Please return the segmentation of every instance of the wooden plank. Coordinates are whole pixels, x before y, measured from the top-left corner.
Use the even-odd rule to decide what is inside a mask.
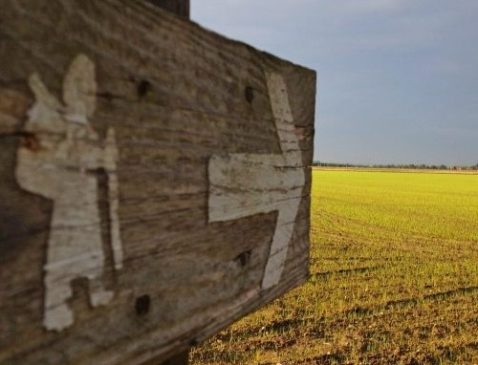
[[[315,89],[315,72],[214,34],[146,3],[127,0],[36,0],[0,0],[0,157],[0,364],[138,364],[164,360],[211,336],[229,324],[303,282],[307,276],[309,216]]]

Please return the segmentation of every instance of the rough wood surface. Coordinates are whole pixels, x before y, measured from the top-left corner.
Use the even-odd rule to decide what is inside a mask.
[[[185,18],[188,19],[190,18],[190,0],[150,0],[150,2],[167,10]],[[189,351],[184,351],[182,354],[176,355],[162,363],[161,365],[184,365],[188,364],[189,358]],[[152,360],[156,364],[160,363],[156,360]]]
[[[141,364],[165,359],[216,333],[220,329],[304,281],[307,276],[309,214],[315,90],[315,73],[205,30],[142,1],[120,0],[0,0],[0,224],[0,364]]]

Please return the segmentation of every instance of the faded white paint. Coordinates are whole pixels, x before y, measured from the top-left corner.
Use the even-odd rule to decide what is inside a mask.
[[[217,222],[233,220],[257,214],[278,211],[278,215],[268,261],[266,265],[262,282],[262,288],[267,289],[279,283],[286,260],[288,247],[294,231],[295,222],[302,197],[302,193],[305,182],[305,177],[298,137],[295,132],[294,121],[290,107],[286,84],[282,76],[278,74],[267,74],[266,76],[272,110],[274,116],[282,154],[229,154],[225,156],[216,155],[211,157],[208,168],[209,178],[209,222]]]
[[[108,188],[109,212],[111,236],[111,240],[115,269],[118,270],[123,268],[123,254],[120,233],[120,225],[118,212],[119,206],[119,186],[116,168],[117,161],[119,157],[119,153],[116,145],[116,141],[114,129],[109,128],[107,134],[104,157],[104,167],[108,174]]]
[[[113,129],[108,130],[106,140],[102,142],[89,123],[96,107],[96,93],[95,64],[84,55],[79,55],[72,63],[65,77],[63,85],[63,104],[50,93],[37,74],[33,74],[28,81],[35,98],[35,103],[29,111],[24,130],[31,133],[36,140],[36,146],[22,146],[18,149],[17,156],[16,178],[20,186],[26,190],[53,200],[53,211],[51,220],[48,244],[47,261],[44,267],[45,275],[44,325],[47,329],[60,331],[74,323],[73,313],[67,302],[72,296],[71,282],[78,278],[87,278],[89,283],[89,294],[90,302],[93,307],[106,304],[112,299],[114,293],[105,289],[102,280],[105,263],[102,240],[100,214],[98,204],[98,182],[95,172],[102,167],[108,174],[111,240],[116,270],[121,268],[123,259],[118,216],[118,183],[116,172],[118,153]]]

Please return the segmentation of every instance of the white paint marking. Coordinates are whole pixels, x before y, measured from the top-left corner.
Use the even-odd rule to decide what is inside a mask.
[[[215,155],[211,157],[208,168],[210,185],[209,190],[209,223],[233,220],[257,214],[278,211],[276,226],[262,282],[262,288],[267,289],[278,284],[284,268],[289,244],[294,231],[295,222],[302,197],[302,193],[305,182],[305,177],[298,137],[295,132],[294,121],[290,107],[286,84],[282,76],[277,74],[267,74],[266,76],[272,109],[282,152],[281,154],[229,154],[225,156]]]
[[[102,240],[100,214],[98,204],[98,184],[96,175],[87,172],[103,168],[107,171],[109,188],[108,196],[110,209],[109,216],[111,223],[111,241],[116,269],[121,269],[123,257],[118,216],[119,194],[117,171],[118,152],[113,128],[108,130],[106,141],[102,143],[88,121],[94,113],[96,105],[96,94],[95,65],[84,55],[79,55],[72,63],[64,79],[63,90],[64,105],[50,93],[37,74],[33,74],[28,81],[35,97],[35,103],[28,114],[25,131],[33,133],[40,147],[33,149],[23,145],[18,149],[17,156],[16,178],[20,186],[26,190],[53,200],[54,204],[48,244],[47,262],[44,267],[45,301],[44,326],[49,330],[61,331],[73,324],[74,318],[68,302],[72,295],[71,282],[77,278],[87,278],[89,282],[89,293],[91,306],[105,305],[113,298],[113,293],[104,288],[102,280],[105,263]]]
[[[108,181],[109,185],[108,188],[110,206],[109,209],[110,216],[111,240],[113,252],[113,256],[116,270],[119,270],[123,268],[123,254],[120,233],[120,225],[118,212],[119,206],[119,185],[116,170],[116,162],[119,157],[118,149],[117,149],[114,129],[109,128],[107,133],[105,153],[104,165],[108,173]]]

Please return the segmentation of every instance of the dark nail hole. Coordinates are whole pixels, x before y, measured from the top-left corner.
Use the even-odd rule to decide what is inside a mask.
[[[252,103],[252,102],[254,98],[254,91],[252,87],[248,86],[245,89],[245,98],[248,103]]]
[[[151,302],[150,296],[148,295],[144,295],[142,296],[141,296],[136,299],[135,308],[136,314],[139,316],[143,316],[149,313]]]
[[[252,253],[251,250],[249,250],[247,251],[242,253],[238,256],[236,257],[235,261],[239,263],[242,267],[244,267],[249,263],[251,256]]]
[[[137,92],[140,97],[144,97],[152,88],[152,86],[150,82],[146,80],[141,80],[138,84],[137,88]]]

